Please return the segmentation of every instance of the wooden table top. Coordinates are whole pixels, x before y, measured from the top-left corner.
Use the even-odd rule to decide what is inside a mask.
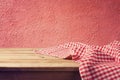
[[[35,54],[33,50],[37,48],[0,48],[0,71],[10,71],[8,70],[12,71],[10,70],[15,71],[26,71],[24,70],[29,71],[78,71],[78,69],[79,65],[73,61],[71,60],[67,60],[63,59],[50,56],[43,55],[37,54]]]

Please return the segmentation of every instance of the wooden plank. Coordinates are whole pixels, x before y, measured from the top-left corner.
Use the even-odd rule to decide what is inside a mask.
[[[47,70],[45,71],[53,69],[58,70],[62,70],[60,69],[66,70],[70,70],[68,71],[74,70],[78,70],[78,66],[79,68],[78,64],[70,60],[66,60],[50,56],[43,55],[37,54],[34,53],[32,49],[25,48],[21,49],[18,48],[14,50],[15,49],[10,48],[12,49],[0,49],[0,70],[5,70],[5,69],[9,70],[12,69],[16,69],[17,67],[17,71],[19,69],[26,69],[28,68],[32,70],[37,69],[37,70],[39,69],[40,71],[45,70]]]
[[[18,51],[22,50],[23,51],[30,51],[36,49],[41,49],[39,48],[0,48],[1,52],[2,50],[6,51],[7,50]]]
[[[80,79],[79,72],[79,65],[73,61],[71,60],[67,60],[55,57],[44,55],[39,54],[35,54],[33,50],[35,49],[31,48],[10,48],[5,49],[1,48],[0,51],[0,80],[55,80],[53,79],[60,80],[78,80]],[[76,79],[76,78],[76,73],[78,77],[78,79]]]
[[[35,60],[34,61],[33,60],[30,62],[30,61],[25,61],[25,60],[24,61],[13,61],[11,60],[9,61],[7,60],[7,61],[0,61],[0,67],[56,67],[56,68],[59,68],[59,67],[78,67],[78,64],[71,61],[57,60],[56,61],[53,61],[53,60],[39,60],[39,61],[36,60],[36,61]],[[7,61],[8,61],[8,62]]]
[[[28,50],[24,51],[20,50],[21,51],[16,51],[6,50],[2,50],[1,52],[0,50],[0,54],[9,54],[7,53],[15,54],[13,53],[18,54],[30,54],[31,52],[31,54],[35,52],[31,50],[32,51],[26,51]]]
[[[0,54],[0,60],[7,59],[11,59],[9,60],[14,59],[22,59],[20,60],[25,59],[32,59],[30,60],[39,59],[60,59],[61,61],[61,58],[54,57],[45,55],[37,54],[33,53],[27,54],[26,53],[24,54],[14,53],[10,52],[5,54],[4,52]]]
[[[18,59],[23,59],[26,58],[27,59],[26,57],[31,56],[35,57],[35,56],[38,57],[38,59],[60,59],[61,60],[61,58],[53,57],[52,56],[41,55],[39,54],[39,55],[35,55],[35,54],[24,54],[22,55],[22,54],[15,54],[15,55],[12,54],[9,54],[7,55],[7,54],[0,54],[0,56],[3,56],[3,58],[0,58],[3,59],[3,58],[5,59],[10,58],[9,56],[13,57],[14,56],[14,58],[13,59],[17,59],[15,58],[16,56],[19,57]],[[7,58],[4,58],[4,56],[6,57],[6,56],[8,56]],[[34,60],[34,59],[31,59],[31,60]],[[23,57],[22,56],[23,56]],[[21,57],[22,57],[22,58]],[[37,59],[37,58],[36,59]]]
[[[55,65],[49,64],[48,63],[44,63],[40,65],[39,63],[30,63],[32,64],[28,63],[30,64],[26,63],[0,63],[0,71],[78,71],[79,69],[80,68],[76,67],[76,65],[71,66],[67,66],[71,64],[72,63],[67,63],[65,66],[63,62],[60,66],[60,64],[58,65],[59,64]]]

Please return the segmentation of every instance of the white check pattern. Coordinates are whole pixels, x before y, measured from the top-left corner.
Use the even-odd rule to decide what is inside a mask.
[[[39,50],[35,50],[36,53],[41,54],[54,56],[62,58],[66,58],[70,56],[71,56],[74,61],[80,64],[79,69],[80,75],[83,80],[120,80],[120,63],[119,65],[120,61],[120,42],[118,41],[113,41],[113,42],[107,45],[101,46],[92,46],[84,44],[77,42],[72,42],[57,46],[49,48],[47,48]]]

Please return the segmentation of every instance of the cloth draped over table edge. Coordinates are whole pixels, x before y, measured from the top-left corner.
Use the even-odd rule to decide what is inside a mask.
[[[53,56],[61,58],[70,59],[70,58],[76,62],[79,63],[80,67],[79,65],[79,71],[82,79],[85,80],[91,80],[95,79],[99,80],[106,79],[111,80],[116,79],[120,79],[120,73],[118,75],[118,72],[120,72],[120,65],[119,66],[120,58],[120,42],[116,40],[114,40],[114,41],[108,44],[103,46],[99,46],[89,45],[78,42],[71,42],[60,45],[47,48],[44,48],[35,50],[34,49],[35,53],[40,54]],[[111,71],[116,70],[116,72],[113,72]],[[106,76],[105,74],[106,72]],[[111,75],[113,76],[110,76]]]

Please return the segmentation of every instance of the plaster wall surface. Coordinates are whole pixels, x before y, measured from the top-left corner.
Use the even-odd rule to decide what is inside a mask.
[[[94,45],[103,45],[108,43],[116,39],[116,40],[120,40],[120,0],[0,0],[0,47],[47,47],[56,45],[68,42],[75,41],[83,42],[84,43]]]

